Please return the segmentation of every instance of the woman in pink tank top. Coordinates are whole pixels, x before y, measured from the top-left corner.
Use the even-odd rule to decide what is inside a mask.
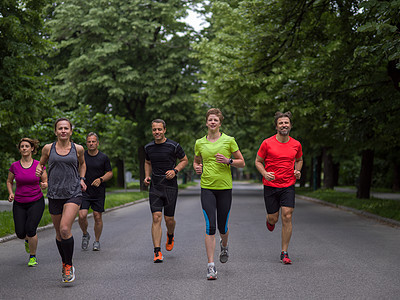
[[[18,238],[25,239],[25,251],[30,254],[28,266],[33,267],[37,265],[36,253],[38,241],[37,233],[37,228],[42,217],[45,206],[43,194],[41,190],[47,188],[47,174],[45,170],[39,178],[35,174],[36,168],[39,163],[39,161],[33,159],[31,155],[36,154],[39,145],[39,141],[28,138],[24,138],[19,141],[18,148],[21,154],[21,159],[13,163],[9,169],[7,183],[7,187],[9,194],[8,201],[13,202],[13,216],[16,234]],[[16,182],[16,189],[14,195],[13,186],[14,179]]]

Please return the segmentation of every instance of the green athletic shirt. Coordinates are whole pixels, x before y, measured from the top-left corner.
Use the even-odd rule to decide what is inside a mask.
[[[203,172],[201,176],[201,186],[202,188],[219,190],[232,189],[232,177],[230,167],[229,165],[216,162],[216,157],[214,156],[218,153],[223,154],[225,157],[230,158],[232,153],[238,151],[239,148],[234,138],[222,133],[221,137],[216,142],[209,142],[205,136],[197,140],[195,144],[195,156],[202,156]]]

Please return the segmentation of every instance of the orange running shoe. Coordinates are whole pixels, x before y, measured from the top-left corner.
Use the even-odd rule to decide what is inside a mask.
[[[170,238],[168,235],[167,233],[167,235],[166,250],[169,251],[171,251],[173,249],[174,245],[174,237]]]
[[[158,252],[154,253],[154,263],[162,263],[163,261],[163,256],[161,252],[162,251],[156,251]]]
[[[65,283],[69,283],[74,281],[75,279],[75,269],[72,265],[66,264],[64,266],[63,282]]]

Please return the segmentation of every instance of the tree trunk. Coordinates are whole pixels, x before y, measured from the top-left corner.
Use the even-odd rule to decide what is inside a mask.
[[[144,185],[145,172],[144,168],[145,162],[145,153],[144,146],[139,146],[138,149],[139,170],[140,180],[140,190],[142,191],[146,191],[148,190],[147,186]]]
[[[323,160],[324,180],[324,187],[328,189],[333,189],[334,187],[334,180],[335,176],[334,171],[334,165],[332,156],[329,152],[329,148],[327,147],[323,147]]]
[[[333,164],[334,172],[334,186],[338,186],[339,184],[339,177],[340,167],[340,163],[335,163]]]
[[[303,164],[301,172],[301,177],[299,181],[300,185],[300,187],[305,187],[305,185],[307,181],[308,169],[308,165],[306,164],[306,160],[303,156]]]
[[[117,186],[123,188],[124,188],[125,179],[124,168],[124,164],[123,160],[119,159],[118,158],[116,163],[117,169]]]
[[[311,179],[313,190],[317,190],[317,189],[321,188],[321,179],[322,163],[322,159],[321,155],[317,155],[319,156],[314,156],[312,162],[313,160],[313,164],[312,181]]]
[[[359,182],[357,190],[357,198],[364,199],[369,199],[370,197],[370,191],[372,179],[373,164],[374,156],[374,151],[370,149],[367,149],[362,151],[362,157],[360,174],[359,178]]]
[[[392,190],[396,192],[400,190],[400,165],[396,162],[395,161],[393,165],[394,169],[393,174],[393,179]]]

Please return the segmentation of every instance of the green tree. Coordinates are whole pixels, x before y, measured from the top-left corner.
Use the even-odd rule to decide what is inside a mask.
[[[5,0],[0,3],[0,150],[0,177],[3,183],[7,176],[9,166],[12,161],[20,157],[15,146],[19,139],[26,135],[26,128],[46,115],[46,110],[50,103],[47,97],[48,79],[43,74],[46,68],[46,62],[44,58],[50,46],[49,42],[43,38],[43,18],[42,11],[48,0],[31,0],[25,1]],[[0,192],[4,198],[5,185],[1,185]]]
[[[274,111],[290,109],[296,117],[295,134],[299,135],[306,154],[319,157],[322,152],[331,160],[350,157],[356,152],[363,157],[360,175],[359,198],[369,197],[370,177],[372,173],[373,153],[379,149],[392,150],[399,145],[388,145],[383,142],[389,133],[384,130],[399,114],[399,98],[399,94],[393,86],[393,77],[388,77],[388,62],[398,58],[398,34],[396,30],[398,17],[398,1],[306,1],[281,0],[277,1],[254,0],[250,1],[213,1],[210,36],[203,39],[196,47],[203,72],[203,78],[206,84],[202,94],[205,101],[223,106],[234,107],[237,115],[247,115],[247,129],[258,122],[258,128],[265,128],[265,116],[272,116]],[[376,30],[377,34],[371,36],[366,30]],[[374,51],[385,50],[384,54],[375,55]],[[374,21],[376,15],[381,17]]]
[[[132,0],[88,1],[72,0],[67,2],[57,2],[51,19],[48,24],[52,40],[57,43],[54,64],[55,80],[54,91],[57,100],[72,106],[80,102],[90,104],[93,109],[100,112],[128,117],[136,123],[131,134],[136,137],[138,144],[129,146],[137,148],[142,180],[144,176],[144,154],[143,147],[148,140],[148,134],[151,120],[157,117],[165,119],[169,127],[193,126],[191,115],[197,103],[191,95],[197,91],[197,80],[195,76],[197,69],[195,60],[190,58],[191,44],[196,37],[192,29],[180,20],[185,16],[189,4],[197,2],[180,0],[166,1]]]

